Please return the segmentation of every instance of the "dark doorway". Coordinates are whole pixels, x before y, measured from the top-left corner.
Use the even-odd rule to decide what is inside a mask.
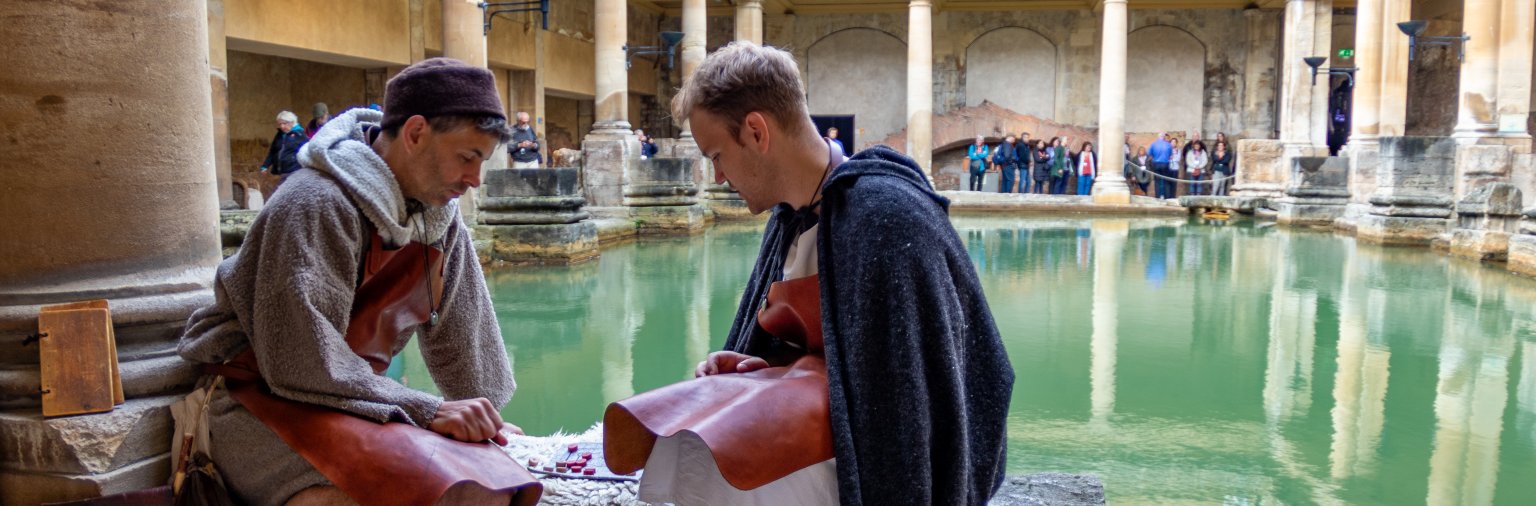
[[[838,140],[842,143],[847,155],[851,156],[857,149],[854,116],[850,115],[833,116],[835,115],[819,116],[812,115],[812,119],[819,134],[823,137],[827,136],[827,130],[834,127],[838,129]]]

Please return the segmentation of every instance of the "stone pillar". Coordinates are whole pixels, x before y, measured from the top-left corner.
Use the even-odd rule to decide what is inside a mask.
[[[0,2],[0,38],[8,47],[0,56],[6,84],[0,87],[0,119],[6,125],[0,164],[0,304],[0,442],[0,504],[29,504],[71,500],[165,484],[168,480],[171,419],[167,406],[196,380],[197,372],[175,354],[177,339],[190,312],[212,301],[211,284],[219,258],[218,210],[209,70],[208,12],[203,1],[122,0],[103,5],[34,0]],[[21,346],[24,335],[37,331],[39,306],[107,298],[112,314],[123,387],[129,401],[109,413],[43,420],[40,413],[38,346]]]
[[[738,0],[736,14],[736,40],[748,41],[761,45],[763,32],[762,19],[763,12],[761,0]]]
[[[1536,42],[1532,35],[1536,30],[1536,0],[1503,0],[1499,32],[1499,80],[1497,114],[1498,134],[1502,137],[1518,139],[1531,139],[1527,124],[1531,105],[1533,46]]]
[[[1303,62],[1303,58],[1313,56],[1328,56],[1331,48],[1331,26],[1332,0],[1288,0],[1286,4],[1284,31],[1284,43],[1280,64],[1282,72],[1280,137],[1288,149],[1296,146],[1305,147],[1326,146],[1328,79],[1321,75],[1317,84],[1313,84],[1310,68]],[[1320,156],[1314,153],[1301,153],[1297,156]]]
[[[1281,39],[1281,11],[1273,9],[1245,9],[1243,13],[1246,23],[1247,47],[1244,71],[1243,111],[1244,115],[1242,138],[1251,139],[1274,139],[1278,130],[1276,120],[1276,85],[1278,80],[1276,59]]]
[[[684,81],[690,78],[706,57],[707,9],[705,0],[683,0],[682,27],[685,37],[680,41],[681,63],[681,74]],[[698,191],[703,193],[713,179],[713,169],[709,159],[705,158],[700,151],[695,141],[687,118],[675,118],[681,128],[681,133],[673,150],[673,156],[695,160],[691,165],[695,172],[692,179],[699,186]]]
[[[932,0],[911,0],[909,4],[909,21],[907,91],[907,153],[923,170],[931,180],[933,79],[932,74],[933,51],[932,22]]]
[[[1355,55],[1354,62],[1357,69],[1354,78],[1355,85],[1352,100],[1350,145],[1374,144],[1379,132],[1382,76],[1381,53],[1384,32],[1383,19],[1384,3],[1377,1],[1358,2],[1356,8]],[[1402,37],[1400,32],[1389,34]]]
[[[1381,157],[1377,177],[1378,186],[1370,199],[1371,207],[1368,214],[1359,219],[1356,234],[1362,241],[1385,244],[1427,245],[1447,230],[1453,201],[1446,191],[1452,186],[1454,161],[1458,149],[1453,139],[1437,137],[1380,137]]]
[[[228,63],[224,25],[224,0],[207,0],[208,46],[209,77],[211,87],[214,161],[220,209],[238,209],[233,191],[231,150],[229,136]]]
[[[1458,138],[1471,139],[1493,135],[1498,129],[1497,109],[1499,82],[1499,30],[1500,0],[1464,0],[1463,30],[1471,38],[1464,43],[1465,55],[1461,65],[1460,76],[1458,119],[1453,135]]]
[[[443,56],[460,60],[470,65],[488,69],[487,46],[484,28],[483,13],[478,0],[442,0],[442,16]],[[459,208],[466,224],[473,226],[479,223],[478,214],[479,189],[472,188],[458,199]],[[488,170],[507,167],[507,155],[505,149],[497,149],[482,163],[481,176],[482,182]]]
[[[583,178],[588,200],[591,205],[601,207],[614,207],[623,205],[623,189],[630,165],[639,157],[639,146],[627,117],[627,76],[624,47],[628,39],[626,17],[628,4],[623,0],[596,0],[594,12],[594,37],[595,119],[591,131],[583,140]]]
[[[1379,64],[1381,68],[1379,84],[1378,121],[1377,136],[1401,136],[1406,134],[1406,125],[1408,78],[1408,40],[1397,27],[1397,23],[1410,20],[1411,0],[1382,0],[1382,22]]]
[[[1131,199],[1128,185],[1122,176],[1125,160],[1122,154],[1122,147],[1125,143],[1124,121],[1125,113],[1128,17],[1126,0],[1104,0],[1103,5],[1103,41],[1100,71],[1099,137],[1096,144],[1100,152],[1099,171],[1093,182],[1092,197],[1095,204],[1129,204]]]

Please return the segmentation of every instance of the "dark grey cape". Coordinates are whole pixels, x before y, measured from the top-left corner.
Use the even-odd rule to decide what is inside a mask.
[[[1005,470],[1006,420],[1014,376],[974,268],[959,237],[948,220],[946,199],[935,193],[912,160],[882,145],[862,152],[833,170],[825,190],[818,228],[818,262],[834,442],[842,505],[893,505],[904,504],[983,505],[999,487]],[[773,210],[759,256],[725,346],[729,350],[761,356],[780,356],[784,347],[756,325],[756,315],[769,285],[781,277],[788,246],[807,226],[804,215],[782,204]]]

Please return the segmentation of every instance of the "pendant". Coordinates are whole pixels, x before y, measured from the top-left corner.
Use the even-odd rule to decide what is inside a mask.
[[[439,320],[439,315],[436,311],[432,311],[430,315],[430,319],[429,320],[428,325],[434,327],[438,324]]]

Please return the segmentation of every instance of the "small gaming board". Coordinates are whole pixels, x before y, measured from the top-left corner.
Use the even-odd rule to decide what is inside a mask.
[[[531,472],[549,476],[574,479],[607,480],[612,481],[638,481],[640,472],[623,475],[616,474],[607,468],[603,455],[602,443],[576,443],[559,448],[548,457],[543,459],[531,459],[524,463]]]

